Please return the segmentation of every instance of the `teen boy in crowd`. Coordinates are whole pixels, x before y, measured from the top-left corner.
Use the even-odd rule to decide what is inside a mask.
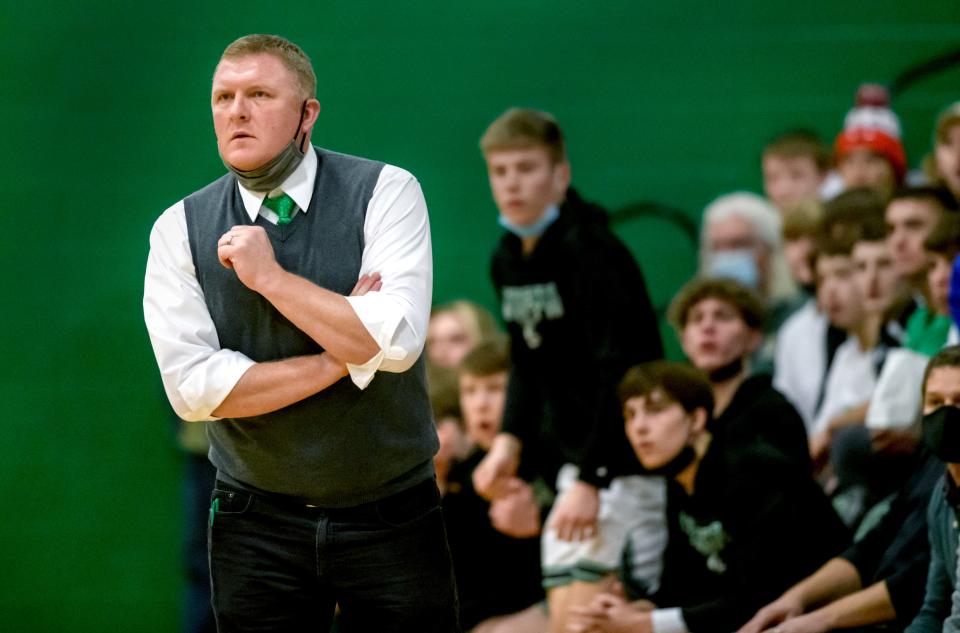
[[[797,465],[800,471],[809,475],[810,465],[804,424],[794,407],[772,387],[770,375],[761,374],[751,375],[750,358],[763,339],[764,307],[755,294],[732,280],[724,279],[702,278],[690,282],[680,290],[670,306],[669,317],[679,335],[682,347],[690,362],[707,376],[714,393],[715,407],[711,412],[711,430],[723,428],[728,439],[749,442],[760,440],[769,444]]]
[[[935,327],[930,318],[928,289],[926,276],[929,263],[928,255],[924,248],[924,242],[931,234],[942,218],[956,214],[958,207],[957,202],[947,190],[941,187],[912,187],[898,190],[886,207],[885,218],[889,230],[888,238],[897,273],[908,288],[908,292],[912,299],[897,320],[904,324],[905,330],[912,330],[912,338],[925,337],[924,330],[929,326]],[[927,352],[932,353],[946,341],[941,341]]]
[[[818,633],[835,629],[871,627],[895,622],[899,631],[917,615],[923,598],[924,579],[927,575],[930,553],[927,537],[927,512],[931,494],[944,472],[943,462],[925,451],[921,462],[897,492],[887,513],[878,524],[840,556],[832,559],[815,573],[792,587],[776,600],[762,608],[738,633],[758,633],[769,630],[785,633]],[[955,351],[946,353],[930,363],[923,384],[924,413],[931,413],[940,406],[956,401],[956,381],[952,387],[944,381],[959,369],[960,357]],[[948,571],[941,567],[937,575],[938,580]]]
[[[889,95],[885,87],[875,84],[864,84],[857,90],[854,107],[846,115],[843,129],[836,138],[834,148],[836,167],[846,189],[865,186],[873,188],[885,199],[889,198],[896,188],[903,183],[907,170],[907,162],[901,139],[901,128],[898,116],[890,109]]]
[[[931,556],[923,605],[905,633],[929,633],[958,630],[956,621],[943,622],[951,614],[951,596],[956,587],[958,527],[960,499],[960,449],[960,364],[960,347],[952,346],[944,349],[931,359],[924,382],[926,389],[924,400],[923,438],[927,447],[947,465],[947,472],[941,483],[934,488],[927,514],[929,546]]]
[[[802,202],[819,200],[821,188],[830,166],[830,152],[814,132],[807,130],[792,130],[780,134],[767,143],[763,150],[761,162],[765,196],[785,217],[790,215]]]
[[[547,482],[557,481],[558,496],[543,534],[544,583],[548,588],[552,631],[563,631],[569,604],[583,604],[599,591],[598,581],[616,571],[627,532],[643,513],[637,503],[649,504],[651,512],[663,507],[663,483],[659,478],[629,477],[639,470],[624,442],[615,385],[630,365],[662,356],[658,325],[640,271],[628,250],[609,230],[603,210],[583,200],[570,186],[571,173],[561,129],[550,114],[515,107],[491,123],[480,142],[504,234],[494,254],[491,273],[511,339],[511,371],[502,431],[494,439],[487,455],[474,472],[476,491],[492,499],[500,496],[522,462]]]
[[[730,631],[743,624],[760,604],[842,549],[848,541],[847,533],[816,483],[769,444],[732,441],[724,429],[709,424],[715,405],[710,382],[695,369],[678,363],[658,362],[631,368],[620,387],[628,438],[640,462],[649,470],[661,472],[671,480],[669,491],[670,544],[665,555],[663,581],[658,592],[642,603],[628,603],[625,598],[611,593],[598,596],[590,606],[579,610],[570,632],[671,632]]]
[[[809,232],[814,243],[809,261],[815,283],[811,290],[817,300],[810,302],[791,316],[782,326],[777,336],[775,362],[774,385],[798,408],[810,433],[813,428],[817,413],[822,404],[826,378],[837,349],[847,337],[845,330],[831,324],[827,311],[827,306],[816,281],[815,267],[816,255],[815,244],[821,241],[821,236],[828,242],[847,242],[855,240],[860,233],[863,224],[881,216],[883,212],[883,202],[872,189],[861,188],[844,192],[825,204],[817,226]]]
[[[493,341],[476,347],[466,355],[459,367],[460,404],[466,436],[474,447],[473,452],[451,468],[446,493],[442,502],[457,584],[462,628],[471,633],[544,633],[547,629],[547,614],[540,603],[544,598],[541,586],[539,539],[541,524],[541,512],[531,485],[518,478],[509,482],[510,492],[492,504],[473,490],[472,472],[483,458],[500,429],[506,396],[509,362],[505,347]]]

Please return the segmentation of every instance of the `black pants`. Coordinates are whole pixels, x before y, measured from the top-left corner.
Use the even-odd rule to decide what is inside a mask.
[[[377,502],[346,509],[311,508],[271,495],[254,494],[218,482],[212,496],[209,548],[214,608],[220,633],[245,632],[329,632],[335,605],[340,604],[342,628],[353,632],[388,633],[459,633],[456,592],[436,483],[430,480]]]

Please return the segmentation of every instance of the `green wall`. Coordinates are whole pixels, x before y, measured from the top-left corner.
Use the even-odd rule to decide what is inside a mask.
[[[435,300],[468,296],[492,306],[485,261],[498,233],[476,142],[486,123],[510,104],[553,110],[568,133],[575,182],[584,194],[614,209],[638,200],[656,200],[696,214],[716,193],[759,186],[758,151],[764,140],[785,126],[807,125],[832,138],[861,80],[887,81],[911,65],[960,45],[960,4],[951,0],[904,3],[899,0],[698,3],[690,2],[336,2],[20,2],[0,1],[0,120],[4,125],[0,145],[0,260],[4,307],[0,328],[3,356],[0,494],[5,509],[0,525],[0,618],[6,631],[173,631],[178,618],[178,459],[141,313],[142,276],[150,226],[162,209],[221,174],[207,105],[210,76],[220,50],[236,36],[250,32],[280,32],[302,45],[314,59],[323,109],[314,140],[324,146],[400,164],[420,177],[431,210],[436,268]],[[692,269],[692,250],[674,228],[648,221],[625,228],[660,305]],[[904,120],[907,150],[914,165],[928,146],[933,115],[943,104],[960,97],[957,69],[914,86],[894,102]]]

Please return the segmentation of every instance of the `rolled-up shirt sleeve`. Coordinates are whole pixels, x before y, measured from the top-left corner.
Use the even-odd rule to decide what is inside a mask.
[[[188,422],[216,419],[211,414],[230,393],[242,375],[255,363],[252,359],[237,351],[221,349],[216,330],[206,305],[196,274],[189,246],[184,208],[182,201],[166,210],[155,223],[150,236],[150,248],[145,275],[143,305],[146,325],[168,399],[177,415]]]
[[[360,274],[380,273],[382,281],[382,290],[361,296],[347,297],[348,301],[379,349],[372,359],[361,365],[346,365],[352,380],[361,389],[368,385],[377,371],[404,372],[411,368],[423,350],[432,294],[432,256],[429,223],[426,204],[418,181],[403,169],[387,165],[383,168],[368,205],[364,226],[365,241]]]
[[[651,612],[652,627],[653,633],[689,633],[680,608],[668,608],[666,609],[656,609]]]

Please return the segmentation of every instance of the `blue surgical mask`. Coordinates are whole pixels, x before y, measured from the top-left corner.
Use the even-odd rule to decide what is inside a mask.
[[[526,238],[537,237],[543,234],[550,225],[555,222],[559,215],[559,210],[556,204],[548,206],[540,218],[531,224],[527,225],[519,225],[510,221],[508,218],[501,214],[498,219],[500,226],[520,238]]]
[[[755,255],[753,249],[737,249],[731,250],[718,251],[711,256],[707,272],[707,276],[732,279],[749,288],[755,290],[759,288],[759,273],[756,263]]]

